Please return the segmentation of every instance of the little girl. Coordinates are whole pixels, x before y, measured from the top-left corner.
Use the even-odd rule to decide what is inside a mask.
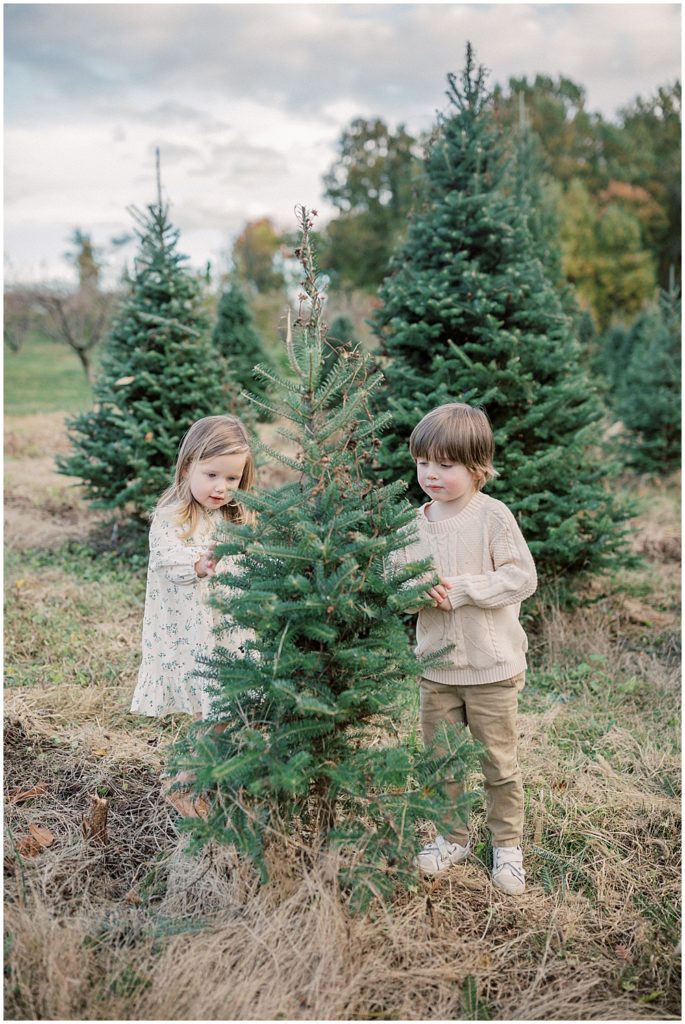
[[[180,445],[173,484],[162,495],[152,515],[149,542],[150,552],[142,640],[142,661],[131,707],[132,712],[156,717],[179,712],[191,713],[196,720],[210,717],[211,696],[205,681],[194,674],[199,666],[198,658],[211,654],[216,641],[213,631],[220,614],[208,603],[209,581],[217,569],[213,552],[217,528],[224,519],[239,523],[252,520],[253,514],[238,501],[237,492],[252,489],[256,472],[246,431],[239,419],[230,415],[205,417],[192,425]],[[235,630],[222,643],[239,645],[247,634]]]

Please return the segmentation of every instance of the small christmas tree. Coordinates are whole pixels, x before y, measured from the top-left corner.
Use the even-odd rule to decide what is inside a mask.
[[[171,480],[180,439],[195,419],[222,411],[221,382],[215,353],[208,338],[208,324],[200,312],[198,284],[182,266],[185,257],[177,252],[178,231],[173,228],[162,200],[158,163],[157,171],[158,199],[143,212],[132,209],[140,242],[128,299],[124,301],[105,344],[99,375],[94,385],[95,409],[67,421],[73,452],[57,459],[58,471],[83,481],[85,492],[94,507],[128,512],[135,519],[142,520]]]
[[[672,280],[670,290],[662,292],[659,301],[639,315],[630,332],[631,356],[621,382],[616,401],[617,412],[629,432],[623,444],[627,463],[635,470],[655,475],[674,471],[680,465],[681,451],[681,342],[682,338],[680,296]]]
[[[237,398],[241,390],[247,389],[263,400],[267,399],[267,391],[260,380],[255,380],[252,372],[255,365],[268,362],[245,294],[236,281],[231,281],[220,296],[213,336],[213,344],[219,354],[226,362],[228,379],[226,385],[232,398],[231,411],[238,416],[244,413],[245,401]],[[271,419],[268,413],[261,405],[257,411],[257,419],[263,422]]]
[[[443,777],[463,778],[473,747],[462,734],[446,738],[445,755],[421,754],[398,732],[398,706],[420,671],[402,624],[401,611],[421,602],[427,583],[416,578],[428,565],[415,563],[400,570],[392,567],[392,552],[406,543],[413,514],[401,495],[401,482],[376,489],[367,481],[364,466],[374,460],[378,444],[376,434],[385,418],[373,417],[368,407],[381,375],[368,376],[367,359],[358,349],[343,351],[330,372],[322,375],[325,334],[322,303],[310,241],[312,218],[300,207],[301,244],[295,251],[305,270],[300,310],[286,343],[293,381],[265,374],[282,398],[272,411],[290,422],[279,432],[297,446],[294,459],[266,447],[267,453],[296,472],[299,478],[272,491],[243,497],[258,513],[257,525],[232,526],[218,554],[237,556],[237,567],[218,578],[234,595],[216,600],[238,627],[255,631],[240,654],[221,647],[202,672],[215,680],[214,718],[226,724],[223,731],[209,731],[203,722],[192,728],[177,754],[176,767],[193,767],[198,792],[209,792],[212,809],[208,821],[188,821],[199,842],[214,838],[231,843],[257,864],[265,878],[265,844],[282,831],[311,851],[319,844],[344,847],[346,864],[341,880],[358,908],[375,895],[390,896],[396,881],[413,881],[416,820],[430,818],[440,825],[451,814],[437,782]]]
[[[516,186],[494,118],[482,68],[476,68],[470,44],[461,80],[448,75],[450,110],[442,119],[427,155],[425,201],[414,213],[407,242],[394,261],[394,271],[380,291],[383,306],[376,317],[388,383],[384,404],[395,416],[394,427],[379,454],[384,481],[406,476],[407,439],[414,425],[433,406],[456,400],[484,406],[492,422],[497,446],[496,465],[502,475],[487,488],[515,511],[545,582],[576,573],[600,571],[623,557],[626,513],[604,485],[611,468],[600,446],[604,412],[593,385],[580,365],[579,348],[561,298],[546,276],[545,265],[552,265],[547,237],[539,254],[531,230],[526,190]],[[423,500],[417,485],[411,485],[416,500]]]

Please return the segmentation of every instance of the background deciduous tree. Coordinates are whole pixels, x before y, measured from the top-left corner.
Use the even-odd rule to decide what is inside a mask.
[[[275,266],[275,259],[281,248],[283,237],[276,229],[269,218],[263,218],[247,223],[233,244],[232,257],[237,277],[249,288],[258,293],[264,293],[284,286],[283,273]]]
[[[93,355],[109,328],[112,313],[117,297],[115,292],[103,289],[101,285],[102,258],[93,245],[90,235],[76,228],[71,237],[71,248],[64,256],[77,270],[78,282],[76,287],[54,284],[22,285],[12,286],[6,290],[5,307],[5,339],[9,346],[16,349],[30,331],[35,331],[58,343],[68,345],[78,358],[87,380],[91,381]]]
[[[415,176],[420,167],[416,140],[400,124],[394,132],[382,119],[367,120],[356,117],[343,132],[338,143],[338,157],[324,177],[325,195],[341,213],[329,223],[324,237],[322,256],[328,272],[339,287],[372,290],[380,284],[393,248],[406,229],[406,219],[412,204]]]

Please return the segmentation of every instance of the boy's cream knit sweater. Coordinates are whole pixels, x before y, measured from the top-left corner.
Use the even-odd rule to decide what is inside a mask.
[[[423,673],[426,678],[440,683],[466,685],[496,682],[513,677],[526,669],[527,638],[519,622],[520,603],[536,591],[537,580],[534,562],[513,514],[503,503],[478,491],[464,508],[454,516],[438,522],[430,522],[426,516],[427,504],[417,511],[417,539],[394,555],[393,561],[401,565],[431,556],[438,574],[453,584],[447,594],[453,610],[445,611],[438,608],[420,608],[417,624],[417,655],[425,655],[450,645],[455,645],[444,657],[445,667],[426,667]]]

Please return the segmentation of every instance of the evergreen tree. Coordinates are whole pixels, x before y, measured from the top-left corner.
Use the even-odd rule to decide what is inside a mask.
[[[613,324],[598,336],[596,355],[593,362],[593,368],[602,383],[606,402],[615,415],[618,397],[632,353],[634,335],[631,326],[617,322]]]
[[[512,154],[515,170],[514,177],[516,202],[527,209],[527,222],[530,233],[536,245],[536,251],[551,282],[560,290],[565,287],[566,281],[563,273],[561,255],[557,242],[561,221],[559,205],[562,190],[549,174],[541,141],[530,125],[523,93],[519,93],[519,121],[516,129],[512,134]],[[569,293],[567,300],[570,310],[573,306],[573,301]]]
[[[335,318],[331,325],[329,336],[329,340],[335,345],[356,344],[354,325],[351,319],[348,316],[340,315]]]
[[[451,754],[419,753],[397,734],[397,708],[420,670],[403,627],[401,612],[420,602],[427,583],[415,577],[429,568],[422,562],[397,570],[390,557],[406,541],[414,515],[401,495],[401,482],[374,489],[363,471],[378,450],[375,435],[385,418],[373,417],[368,407],[381,375],[368,373],[368,358],[358,349],[343,353],[328,374],[321,373],[326,328],[322,321],[322,300],[310,243],[311,216],[300,207],[301,243],[296,251],[304,270],[303,290],[308,298],[285,342],[294,381],[265,374],[282,397],[272,410],[290,421],[280,433],[298,446],[294,459],[260,445],[299,477],[271,491],[243,497],[258,514],[256,525],[231,526],[217,554],[234,556],[232,571],[219,574],[219,583],[231,589],[232,597],[215,599],[240,628],[254,630],[255,640],[244,643],[244,656],[219,647],[203,672],[215,680],[214,718],[226,724],[222,731],[209,731],[201,722],[191,730],[176,754],[176,768],[193,767],[198,792],[210,793],[209,820],[186,822],[200,843],[212,838],[233,844],[266,874],[265,846],[276,835],[283,832],[312,852],[318,844],[343,847],[346,866],[341,879],[353,906],[364,906],[373,895],[391,895],[395,882],[413,879],[414,827],[419,818],[444,823],[449,810],[437,782],[442,777],[462,778],[473,748],[463,734],[446,739]],[[370,727],[377,742],[368,742]],[[384,730],[387,743],[377,743]]]
[[[661,294],[660,300],[638,317],[630,332],[631,356],[619,387],[616,404],[618,413],[629,433],[624,442],[626,462],[638,471],[654,474],[673,471],[679,466],[681,454],[681,324],[680,297],[672,281],[670,290]]]
[[[250,390],[262,400],[266,400],[267,392],[261,381],[255,378],[252,371],[257,364],[268,363],[246,296],[237,283],[233,280],[223,292],[219,302],[213,336],[214,347],[227,364],[227,389],[232,396],[232,411],[239,416],[242,412],[242,402],[236,398],[243,389]],[[266,422],[270,417],[265,408],[259,407],[256,419]]]
[[[182,264],[186,258],[177,252],[178,231],[170,224],[167,206],[162,202],[158,168],[158,200],[144,211],[132,210],[140,243],[128,298],[124,301],[105,343],[99,376],[94,385],[95,408],[68,421],[72,450],[69,455],[57,458],[58,471],[83,481],[86,494],[94,507],[125,511],[140,522],[170,482],[180,440],[194,420],[222,410],[221,383],[216,364],[216,356],[208,338],[208,325],[200,313],[198,285]]]
[[[332,322],[324,347],[322,373],[327,374],[334,366],[341,349],[349,349],[354,347],[358,344],[352,320],[347,316],[339,315]]]
[[[501,475],[488,489],[514,509],[545,581],[584,571],[598,571],[614,563],[624,548],[624,521],[627,515],[604,486],[609,471],[606,456],[599,451],[603,413],[597,394],[580,365],[578,345],[561,298],[548,279],[529,228],[529,211],[526,197],[512,185],[511,165],[504,159],[503,140],[493,117],[483,68],[476,68],[470,44],[461,81],[449,74],[449,108],[426,155],[426,200],[413,216],[406,243],[380,293],[383,304],[376,319],[388,383],[384,404],[395,414],[395,424],[379,455],[385,480],[407,477],[407,440],[414,425],[431,407],[457,399],[484,407],[492,421],[497,446],[496,463]]]

